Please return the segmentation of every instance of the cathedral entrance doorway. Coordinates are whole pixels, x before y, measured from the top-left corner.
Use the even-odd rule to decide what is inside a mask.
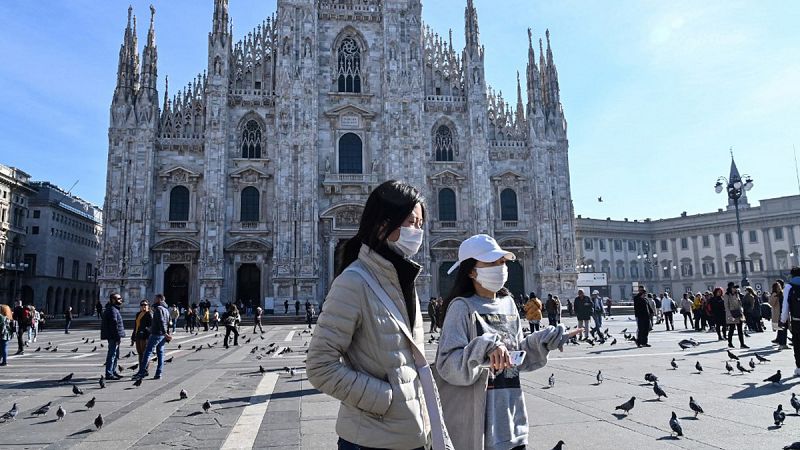
[[[180,264],[178,265],[170,265],[165,272],[164,277],[164,293],[167,303],[171,305],[179,305],[187,309],[189,305],[189,269],[184,265]]]
[[[525,293],[525,284],[524,269],[518,260],[514,261],[507,261],[506,264],[508,268],[509,276],[508,280],[505,286],[518,302]]]
[[[256,264],[248,263],[240,266],[237,272],[237,281],[236,296],[237,302],[241,301],[247,306],[261,305],[261,279],[261,272]]]
[[[454,284],[457,272],[457,271],[449,275],[446,273],[449,269],[456,261],[446,261],[441,263],[440,263],[438,271],[438,296],[440,296],[444,299],[448,296]]]

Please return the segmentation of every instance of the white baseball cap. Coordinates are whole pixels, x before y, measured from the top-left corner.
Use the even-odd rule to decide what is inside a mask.
[[[599,293],[599,291],[597,290],[593,290],[592,293],[592,295],[598,295]]]
[[[458,268],[463,261],[472,258],[485,263],[493,262],[504,256],[508,260],[515,260],[516,256],[512,253],[502,249],[491,235],[479,234],[471,237],[462,242],[459,248],[458,256],[459,260],[446,272],[450,274]]]

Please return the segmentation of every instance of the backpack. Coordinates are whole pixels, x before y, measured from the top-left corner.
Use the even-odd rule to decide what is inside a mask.
[[[800,286],[790,285],[791,287],[788,296],[788,304],[790,312],[791,318],[800,318]]]

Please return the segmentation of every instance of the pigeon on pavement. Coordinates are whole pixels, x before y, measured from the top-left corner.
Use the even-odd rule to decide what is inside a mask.
[[[73,384],[72,386],[72,390],[73,394],[78,395],[82,395],[85,393],[81,389],[76,386],[78,385]]]
[[[103,416],[100,414],[95,418],[94,423],[94,424],[97,430],[100,430],[102,427],[104,423]]]
[[[795,393],[792,393],[792,396],[790,402],[791,406],[795,409],[796,413],[796,415],[800,415],[800,399],[797,398]]]
[[[180,399],[182,399],[183,400],[188,398],[188,394],[186,390],[182,388],[179,394]]]
[[[92,397],[92,399],[88,401],[85,405],[88,409],[92,409],[95,405],[96,400],[95,397]]]
[[[615,410],[620,410],[624,411],[626,415],[634,408],[635,404],[636,397],[634,396],[635,397],[631,397],[631,399],[624,403],[616,407],[615,406]]]
[[[660,401],[661,397],[668,398],[667,394],[664,392],[662,388],[660,388],[657,382],[654,382],[653,389],[654,393],[658,396],[658,400]]]
[[[730,375],[733,370],[733,368],[728,361],[725,361],[725,366],[726,370]]]
[[[42,406],[30,414],[33,416],[43,416],[47,414],[48,413],[51,406],[52,402],[48,402],[48,403]]]
[[[172,363],[173,361],[174,356],[172,356],[164,361],[166,362],[164,363]]]
[[[17,405],[18,404],[14,403],[11,409],[0,417],[0,419],[4,422],[10,420],[15,420],[17,413],[18,415],[18,410]]]
[[[598,384],[602,384],[602,383],[604,380],[602,373],[599,369],[598,372],[596,376],[597,382]]]
[[[749,373],[752,371],[747,369],[742,366],[740,361],[737,361],[736,364],[737,370],[741,371],[739,372],[742,373]]]
[[[731,360],[739,360],[739,357],[738,357],[729,350],[727,350],[727,355],[730,361]]]
[[[548,384],[550,388],[554,387],[555,381],[554,374],[550,374],[552,375],[548,378]]]
[[[61,382],[70,382],[74,375],[74,373],[70,373],[70,374],[64,377],[59,381]]]
[[[673,410],[672,415],[669,424],[672,431],[673,432],[678,436],[683,436],[682,428],[675,412]]]
[[[105,380],[103,375],[102,374],[99,380],[99,383],[100,389],[104,389],[105,387]]]
[[[756,365],[752,357],[749,362],[749,366],[751,369],[755,369]]]
[[[60,405],[56,412],[56,414],[58,418],[57,420],[60,420],[64,418],[66,414],[66,410],[63,409],[63,406]]]
[[[211,405],[209,401],[207,400],[202,404],[202,408],[204,412],[205,413],[206,413],[211,409]]]
[[[769,362],[770,360],[762,356],[757,353],[755,353],[755,356],[759,363]]]
[[[800,450],[800,440],[789,445],[783,447],[783,450]]]
[[[690,398],[689,405],[691,410],[694,411],[695,415],[694,417],[697,417],[698,413],[699,414],[705,413],[704,412],[701,406],[694,400],[692,396],[690,396]]]
[[[651,373],[646,373],[644,377],[644,378],[647,382],[652,383],[657,382],[658,378],[657,376]]]
[[[671,363],[670,363],[673,370],[676,370],[678,367],[677,363],[675,358],[672,358]]]
[[[262,367],[264,366],[259,365],[259,371],[262,375],[263,374],[267,371]]]
[[[785,420],[785,413],[782,409],[782,404],[779,404],[777,408],[778,409],[773,412],[773,417],[775,426],[779,427],[782,426],[782,425]]]
[[[780,384],[781,382],[781,372],[779,369],[774,375],[763,380],[763,381],[768,382],[770,382],[774,384]]]
[[[75,348],[72,350],[70,351],[73,353],[77,353],[79,349],[80,348],[75,347],[77,348]]]
[[[678,346],[683,350],[694,347],[699,345],[699,343],[693,339],[684,339],[680,341],[679,340]]]
[[[613,338],[609,345],[612,346],[616,344],[617,343],[617,339],[615,338]],[[562,441],[561,441],[559,442],[564,442]]]
[[[563,440],[559,440],[555,447],[554,446],[552,450],[563,450],[565,443]],[[800,448],[799,446],[798,448]]]
[[[697,361],[695,367],[698,372],[698,373],[702,373],[703,369],[702,366],[699,361]]]

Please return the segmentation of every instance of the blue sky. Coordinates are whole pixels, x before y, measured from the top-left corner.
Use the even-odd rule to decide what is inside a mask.
[[[481,39],[486,48],[486,72],[491,85],[513,100],[517,70],[525,72],[528,26],[540,37],[549,27],[569,130],[572,191],[576,213],[595,218],[656,218],[713,211],[727,203],[712,187],[718,176],[729,172],[729,147],[733,146],[740,171],[756,178],[750,200],[798,194],[792,146],[800,144],[800,1],[757,1],[533,0],[475,0],[480,19]],[[46,179],[67,188],[79,179],[73,193],[101,205],[105,188],[108,112],[114,86],[117,59],[129,2],[113,0],[53,0],[45,2],[5,0],[0,7],[0,163],[23,168],[36,179]],[[155,0],[160,86],[169,74],[172,93],[205,68],[207,37],[213,11],[213,0]],[[424,1],[423,19],[443,35],[452,27],[457,46],[463,46],[464,0]],[[230,0],[236,40],[275,11],[275,0]],[[139,43],[144,44],[149,17],[148,1],[133,1],[139,21]]]

